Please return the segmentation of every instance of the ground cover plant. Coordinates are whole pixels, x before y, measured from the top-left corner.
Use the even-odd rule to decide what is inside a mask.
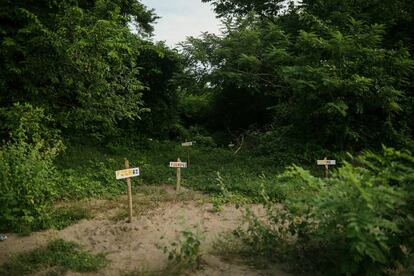
[[[168,167],[169,162],[176,160],[178,156],[183,161],[187,161],[187,150],[181,146],[179,141],[171,141],[167,142],[151,141],[143,145],[138,143],[128,145],[129,149],[125,150],[122,146],[117,149],[100,149],[88,146],[79,146],[66,150],[66,155],[57,161],[60,170],[72,176],[74,183],[72,187],[70,183],[63,184],[62,189],[66,184],[68,197],[73,190],[73,196],[83,196],[124,193],[124,183],[114,179],[114,171],[123,168],[123,161],[126,157],[132,165],[139,166],[142,174],[140,178],[134,179],[136,188],[143,184],[150,185],[175,184],[175,170]],[[190,159],[190,168],[182,170],[183,180],[183,185],[198,190],[215,193],[221,193],[222,189],[218,180],[217,173],[230,191],[253,196],[256,192],[255,185],[256,177],[261,174],[267,175],[274,175],[283,169],[265,158],[244,151],[235,155],[233,150],[217,147],[209,147],[198,145],[191,148]],[[89,181],[92,185],[85,189],[84,181]]]
[[[59,239],[51,242],[45,248],[40,248],[14,256],[10,261],[0,266],[0,275],[29,275],[47,270],[49,274],[47,275],[62,275],[68,271],[77,272],[95,272],[106,265],[105,256],[102,254],[94,255],[84,250],[78,245],[76,243],[64,241]]]

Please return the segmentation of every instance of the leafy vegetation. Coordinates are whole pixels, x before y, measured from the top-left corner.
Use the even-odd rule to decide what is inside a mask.
[[[90,210],[80,206],[71,206],[69,207],[60,207],[53,210],[55,211],[50,211],[49,225],[45,225],[44,229],[45,228],[50,228],[63,229],[70,225],[75,223],[83,219],[87,219],[92,217]]]
[[[268,213],[268,223],[264,223],[251,214],[248,231],[237,232],[253,250],[275,260],[279,259],[292,261],[305,267],[324,272],[327,275],[337,274],[379,275],[387,271],[397,271],[403,267],[407,268],[412,267],[413,257],[411,251],[413,247],[412,230],[413,218],[409,211],[412,207],[413,197],[411,186],[413,182],[414,159],[410,153],[384,148],[384,153],[380,155],[367,152],[352,161],[357,165],[346,162],[330,179],[316,178],[302,168],[294,166],[287,170],[283,176],[285,182],[280,184],[284,186],[285,196],[283,200],[284,209],[275,209],[267,201]]]
[[[349,17],[346,24],[339,26],[323,20],[302,10],[291,19],[298,25],[294,31],[281,18],[274,24],[263,23],[263,19],[254,15],[248,15],[242,18],[232,18],[226,25],[226,30],[223,37],[207,34],[200,38],[192,38],[183,45],[183,50],[196,68],[191,72],[196,76],[204,74],[202,81],[210,83],[214,97],[211,121],[216,122],[214,128],[222,128],[229,127],[236,130],[268,125],[268,129],[274,133],[273,140],[288,139],[289,143],[300,144],[318,144],[334,150],[360,150],[365,147],[378,147],[378,141],[406,146],[411,144],[411,137],[405,125],[401,125],[404,107],[411,95],[405,92],[410,85],[413,62],[408,51],[404,47],[389,49],[384,47],[384,26],[376,24],[368,25],[361,21]],[[197,68],[200,61],[206,62],[207,73],[200,73]]]
[[[46,247],[35,249],[29,252],[14,256],[9,262],[0,266],[0,275],[25,275],[32,274],[46,270],[52,275],[60,275],[66,273],[67,271],[78,272],[95,272],[106,265],[105,257],[103,254],[93,255],[88,252],[81,249],[80,246],[72,242],[68,242],[63,240],[56,240],[49,243]]]
[[[41,108],[34,108],[28,104],[22,106],[17,104],[10,110],[3,111],[6,116],[12,114],[20,114],[20,120],[14,123],[13,129],[10,133],[11,139],[4,145],[0,149],[0,187],[2,191],[0,198],[0,204],[2,207],[2,215],[0,219],[1,230],[12,229],[22,232],[31,227],[40,228],[46,223],[48,216],[47,212],[53,201],[52,201],[56,191],[56,182],[58,179],[58,173],[53,162],[62,147],[61,143],[52,132],[48,131],[44,124],[49,118],[46,116]]]
[[[193,269],[197,268],[200,264],[200,259],[201,255],[200,248],[201,243],[200,238],[198,235],[190,231],[182,231],[179,241],[175,241],[170,244],[170,246],[164,246],[164,253],[168,253],[168,259],[169,263],[166,269],[170,275],[182,275],[183,272]]]

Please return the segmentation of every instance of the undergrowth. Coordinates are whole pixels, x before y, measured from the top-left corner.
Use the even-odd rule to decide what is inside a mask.
[[[175,160],[179,157],[184,161],[190,156],[191,162],[189,168],[182,170],[182,186],[211,194],[215,210],[219,211],[224,204],[235,204],[240,205],[261,201],[261,190],[257,187],[262,185],[271,196],[279,197],[280,193],[275,176],[283,169],[264,156],[254,155],[246,149],[235,154],[231,149],[212,147],[207,145],[197,144],[191,148],[183,148],[179,142],[148,140],[131,142],[131,145],[108,145],[104,147],[96,147],[88,145],[67,145],[65,152],[48,160],[35,162],[47,162],[39,180],[27,173],[39,170],[30,166],[26,168],[27,174],[25,180],[9,187],[18,187],[27,189],[27,196],[20,199],[25,200],[25,204],[19,204],[19,211],[9,215],[5,212],[7,223],[2,223],[1,231],[10,231],[27,233],[52,227],[62,228],[76,221],[75,216],[67,216],[68,220],[64,223],[61,217],[55,215],[52,208],[55,202],[93,198],[115,198],[126,193],[125,181],[115,180],[115,170],[123,169],[125,157],[130,161],[130,165],[140,167],[141,176],[132,179],[134,193],[140,190],[143,185],[174,186],[176,181],[175,170],[168,167],[169,162]],[[18,210],[11,208],[18,203],[13,193],[6,193],[1,196],[10,207],[4,210]],[[225,193],[220,185],[225,182]],[[88,218],[80,211],[81,218]],[[119,214],[118,219],[122,218],[126,214]],[[10,159],[14,154],[8,154]],[[13,178],[7,178],[14,183]]]
[[[67,207],[63,207],[54,209],[51,213],[50,225],[46,228],[55,228],[59,230],[63,229],[83,219],[88,219],[92,217],[91,211],[88,209],[84,207],[80,206],[71,206]]]
[[[124,149],[121,145],[117,150],[113,145],[110,149],[95,148],[88,146],[72,146],[68,148],[63,156],[58,159],[57,166],[65,175],[64,179],[69,181],[61,187],[61,195],[66,198],[92,197],[110,195],[117,195],[125,192],[125,181],[116,181],[114,175],[115,170],[123,169],[124,158],[128,159],[132,166],[139,166],[141,175],[133,179],[133,188],[137,189],[142,185],[175,185],[176,177],[175,170],[168,167],[169,162],[179,158],[186,163],[189,150],[191,162],[188,168],[181,170],[183,186],[209,193],[219,195],[221,190],[217,183],[218,171],[228,190],[236,194],[253,198],[261,196],[256,188],[258,175],[263,175],[269,191],[274,185],[273,177],[283,170],[283,167],[277,166],[262,156],[253,155],[247,151],[242,151],[235,155],[232,150],[224,148],[215,148],[203,146],[197,144],[191,149],[181,147],[180,142],[159,142],[154,140],[136,144]]]
[[[257,254],[270,260],[296,263],[296,269],[317,272],[327,275],[356,275],[411,274],[414,261],[413,255],[414,245],[414,219],[412,212],[414,205],[414,195],[412,187],[414,183],[414,159],[411,153],[385,148],[382,155],[367,152],[349,162],[344,162],[343,166],[328,179],[316,178],[308,171],[296,166],[291,167],[278,179],[285,182],[278,188],[284,193],[278,200],[283,203],[284,209],[276,208],[272,201],[265,200],[264,204],[268,211],[267,221],[258,218],[250,212],[247,218],[249,227],[235,232],[250,248],[252,254]]]
[[[95,272],[104,267],[106,263],[105,255],[103,254],[93,255],[87,251],[83,250],[80,246],[75,243],[59,239],[49,243],[46,247],[35,249],[29,252],[23,253],[12,257],[10,261],[0,266],[0,275],[8,276],[11,275],[25,275],[38,273],[47,270],[50,275],[62,275],[69,271],[82,273],[85,272]]]

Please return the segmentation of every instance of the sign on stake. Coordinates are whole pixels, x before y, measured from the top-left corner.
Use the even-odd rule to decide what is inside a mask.
[[[128,178],[133,177],[139,176],[139,168],[130,168],[132,169],[128,169],[116,171],[116,178],[117,180],[124,179]]]
[[[177,170],[176,181],[176,191],[177,193],[180,192],[181,180],[181,168],[187,168],[187,163],[185,162],[181,162],[180,158],[177,158],[177,162],[170,162],[169,167],[172,168],[176,168]]]
[[[323,160],[317,160],[317,165],[321,166],[325,166],[325,177],[328,177],[329,175],[329,166],[337,165],[336,164],[336,160],[328,160],[326,156]]]
[[[195,143],[196,145],[196,141],[191,141],[189,142],[185,142],[180,145],[183,147],[187,147],[187,156],[188,168],[190,165],[190,147],[194,145]]]
[[[125,170],[120,170],[116,171],[116,178],[117,180],[122,179],[126,179],[127,187],[128,202],[129,212],[129,217],[128,222],[131,223],[132,221],[132,214],[133,210],[132,201],[132,192],[131,177],[134,177],[139,176],[140,172],[139,173],[139,168],[129,168],[129,162],[126,158],[125,161]]]
[[[189,142],[185,142],[181,144],[183,147],[188,147],[192,146],[197,142],[195,141],[191,141]]]

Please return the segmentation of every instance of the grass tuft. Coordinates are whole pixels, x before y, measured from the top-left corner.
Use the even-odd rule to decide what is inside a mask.
[[[83,250],[79,245],[73,242],[64,241],[60,238],[49,243],[46,247],[34,249],[34,250],[14,256],[10,261],[0,266],[0,275],[25,275],[37,273],[46,270],[48,274],[59,275],[66,273],[67,271],[80,272],[95,272],[106,265],[106,260],[104,254],[93,255],[87,251]]]
[[[88,219],[92,217],[90,210],[83,207],[77,206],[71,206],[69,207],[59,208],[54,211],[51,216],[51,220],[52,226],[59,230],[63,229],[73,224],[74,224],[83,219]]]

